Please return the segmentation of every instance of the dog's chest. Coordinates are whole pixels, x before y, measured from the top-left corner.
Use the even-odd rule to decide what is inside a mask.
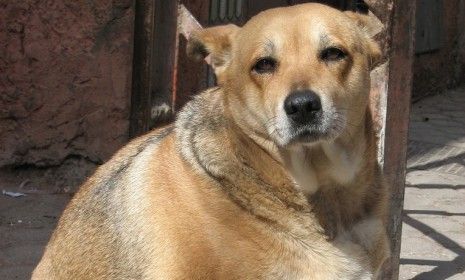
[[[302,148],[291,153],[288,160],[289,170],[291,176],[297,188],[301,190],[307,196],[311,195],[318,191],[323,185],[348,185],[356,176],[360,169],[361,158],[351,156],[343,150],[333,147],[321,149],[312,153]]]
[[[355,179],[360,170],[362,160],[361,156],[354,154],[350,154],[336,144],[322,144],[321,147],[301,148],[293,150],[289,155],[289,170],[297,188],[298,188],[308,196],[313,194],[319,190],[323,185],[347,185]]]
[[[333,248],[327,247],[326,249],[319,244],[321,251],[317,251],[311,249],[302,247],[287,256],[283,257],[270,266],[261,276],[255,279],[279,279],[300,280],[304,279],[319,280],[333,279],[348,280],[367,280],[371,279],[371,273],[368,268],[352,257],[344,254],[348,252],[337,255],[330,252]]]
[[[301,190],[305,195],[310,195],[314,193],[318,190],[319,186],[318,178],[315,170],[308,160],[304,149],[294,152],[290,156],[290,169],[291,176],[297,188]]]

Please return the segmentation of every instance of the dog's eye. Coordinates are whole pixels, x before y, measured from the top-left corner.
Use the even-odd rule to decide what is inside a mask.
[[[252,71],[253,71],[260,74],[271,73],[275,71],[277,64],[276,60],[272,59],[274,58],[263,58],[257,61],[255,65],[253,66]]]
[[[338,48],[334,47],[330,47],[323,50],[320,54],[320,58],[325,61],[337,61],[343,59],[347,56],[345,52]]]

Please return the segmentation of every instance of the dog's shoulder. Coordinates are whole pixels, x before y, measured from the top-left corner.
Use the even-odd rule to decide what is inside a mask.
[[[88,186],[92,186],[94,194],[92,195],[97,195],[100,193],[106,193],[110,189],[116,186],[119,180],[123,177],[138,158],[140,155],[149,150],[153,150],[159,146],[160,142],[173,133],[174,127],[172,125],[151,131],[147,134],[134,139],[121,149],[107,162],[98,168],[94,174],[83,186],[83,191],[87,191]]]

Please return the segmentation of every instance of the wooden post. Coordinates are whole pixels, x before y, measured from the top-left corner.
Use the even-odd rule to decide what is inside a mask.
[[[176,86],[179,37],[178,30],[178,8],[179,0],[168,1],[164,0],[155,0],[154,25],[154,34],[153,39],[154,41],[153,54],[151,58],[152,69],[151,86],[151,101],[149,129],[155,126],[160,126],[171,122],[174,118],[174,105],[176,97]]]
[[[151,59],[154,45],[154,12],[155,6],[153,1],[137,0],[135,3],[135,26],[134,43],[133,66],[131,105],[129,135],[131,138],[148,131],[149,125],[151,102],[151,88],[152,66]]]
[[[130,137],[134,137],[146,132],[156,124],[161,125],[171,121],[174,115],[173,110],[174,105],[175,79],[177,48],[178,40],[177,25],[178,1],[150,0],[136,0],[135,19],[134,57],[133,62],[133,83],[131,100]]]
[[[393,0],[392,5],[392,14],[388,36],[389,54],[387,82],[387,93],[385,107],[384,139],[381,139],[384,145],[383,166],[386,177],[391,187],[390,216],[390,222],[388,228],[388,232],[391,238],[391,250],[392,256],[390,261],[386,266],[381,279],[398,280],[402,225],[402,217],[406,168],[406,154],[407,150],[410,103],[412,84],[412,69],[414,57],[415,19],[415,1]]]
[[[192,95],[207,87],[207,69],[205,64],[201,62],[197,63],[187,58],[185,54],[186,37],[179,34],[186,31],[181,21],[186,14],[180,12],[185,11],[191,14],[203,24],[208,23],[209,7],[209,1],[199,0],[168,1],[164,0],[136,0],[136,12],[133,71],[133,87],[131,101],[130,138],[144,133],[154,127],[160,126],[172,121],[176,112],[189,100]],[[185,5],[186,9],[179,4]],[[177,78],[182,76],[182,80]]]

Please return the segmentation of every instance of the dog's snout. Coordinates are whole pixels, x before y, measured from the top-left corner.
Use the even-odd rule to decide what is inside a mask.
[[[310,90],[299,90],[291,93],[285,100],[284,104],[284,108],[286,113],[290,118],[296,122],[301,123],[307,122],[313,118],[317,112],[321,111],[321,101],[318,95],[314,92]]]

